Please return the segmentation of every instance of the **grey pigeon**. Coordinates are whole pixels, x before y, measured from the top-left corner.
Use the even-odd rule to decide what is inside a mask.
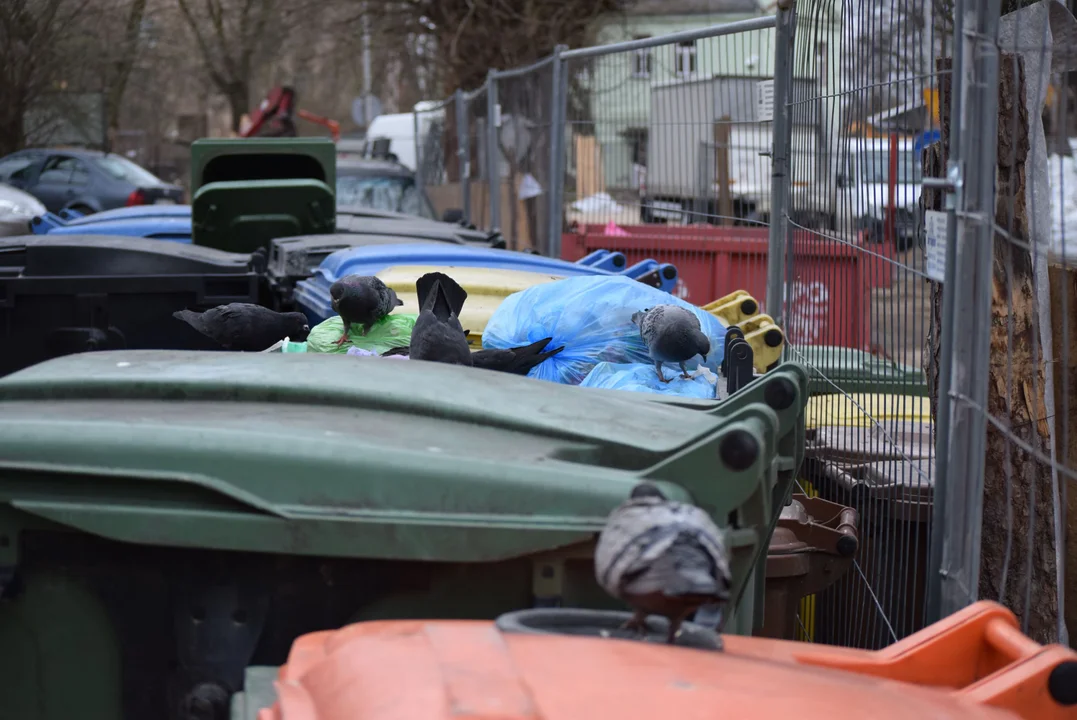
[[[632,314],[632,322],[640,328],[640,335],[647,347],[651,358],[654,362],[659,378],[662,382],[669,382],[662,373],[662,364],[667,362],[678,364],[685,379],[690,378],[685,362],[698,354],[705,360],[711,349],[709,339],[702,331],[699,319],[692,311],[678,305],[664,304]]]
[[[728,600],[731,584],[728,554],[723,534],[704,511],[692,505],[669,501],[654,484],[644,482],[634,488],[629,499],[611,513],[599,537],[594,557],[596,580],[605,591],[629,604],[635,612],[624,628],[644,630],[647,614],[663,615],[671,621],[667,641],[672,644],[683,620],[703,605],[724,603]]]
[[[201,313],[185,310],[174,312],[172,316],[181,320],[227,349],[239,351],[263,351],[285,337],[298,342],[306,341],[309,331],[307,318],[303,313],[295,312],[281,313],[258,305],[246,303],[232,303],[212,308]]]
[[[383,283],[379,278],[372,276],[348,275],[332,284],[330,290],[332,309],[339,314],[343,323],[343,333],[336,345],[341,346],[347,342],[351,325],[357,323],[363,325],[363,334],[368,333],[373,325],[403,304],[394,291]]]
[[[465,332],[458,317],[468,293],[448,275],[438,272],[422,275],[415,283],[420,312],[413,328],[410,343],[410,359],[472,366],[472,356]]]

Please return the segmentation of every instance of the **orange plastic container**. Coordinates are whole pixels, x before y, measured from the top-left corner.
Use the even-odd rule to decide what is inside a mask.
[[[763,718],[808,720],[842,718],[980,720],[1077,718],[1077,707],[1056,701],[1077,701],[1077,653],[1058,646],[1041,646],[1020,633],[1013,615],[995,603],[981,602],[884,650],[872,652],[739,636],[725,636],[725,652],[711,652],[640,642],[574,636],[500,633],[490,621],[378,621],[302,636],[294,644],[287,663],[279,669],[276,704],[259,712],[259,720],[478,720],[574,720]]]

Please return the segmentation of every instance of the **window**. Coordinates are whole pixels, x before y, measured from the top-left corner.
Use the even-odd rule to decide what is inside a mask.
[[[6,159],[0,162],[0,181],[6,181],[12,179],[26,179],[28,172],[38,158],[31,155],[24,155]]]
[[[110,155],[94,158],[95,164],[115,180],[125,181],[133,185],[143,187],[160,185],[164,183],[153,174],[136,164],[120,156]]]
[[[889,177],[890,157],[889,152],[869,151],[860,156],[860,171],[861,181],[868,184],[889,184]],[[914,152],[906,150],[898,150],[896,184],[920,184],[922,180],[922,166]]]
[[[685,77],[693,75],[697,69],[697,59],[695,41],[684,41],[678,43],[674,49],[675,55],[675,64],[676,74],[680,77]]]
[[[67,156],[52,156],[45,162],[38,180],[38,184],[60,184],[65,185],[70,184],[72,173],[76,163],[75,159]]]
[[[84,185],[89,184],[90,176],[88,167],[82,162],[75,160],[72,171],[70,182],[75,185]]]
[[[342,175],[337,177],[336,192],[336,203],[338,208],[361,207],[406,214],[435,219],[432,211],[428,207],[419,189],[411,177],[386,177],[351,175]]]
[[[636,78],[649,78],[653,70],[653,52],[652,48],[644,48],[633,51],[632,60],[632,76]],[[637,35],[632,38],[635,40],[644,40],[652,36],[646,35]]]

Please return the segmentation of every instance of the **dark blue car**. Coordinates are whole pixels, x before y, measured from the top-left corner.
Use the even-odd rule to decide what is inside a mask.
[[[183,201],[183,188],[166,183],[138,165],[119,155],[80,149],[42,149],[36,148],[19,151],[0,159],[0,181],[29,193],[43,203],[51,213],[70,208],[84,215],[127,206],[179,203]]]

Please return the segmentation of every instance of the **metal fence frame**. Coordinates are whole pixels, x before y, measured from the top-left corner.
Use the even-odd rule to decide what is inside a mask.
[[[784,324],[793,253],[790,217],[792,145],[791,97],[794,83],[795,1],[779,0],[776,14],[661,36],[578,49],[557,48],[553,54],[529,66],[506,70],[490,70],[483,86],[471,92],[455,91],[456,132],[465,219],[470,219],[470,153],[464,103],[486,91],[486,174],[491,229],[502,229],[499,136],[502,117],[498,80],[519,78],[551,65],[550,149],[545,251],[560,257],[564,210],[568,89],[567,62],[770,28],[775,30],[772,172],[766,311],[780,327]],[[999,54],[995,42],[998,35],[1000,0],[956,0],[954,15],[950,155],[946,179],[927,178],[923,186],[947,192],[948,238],[942,308],[942,328],[958,327],[958,317],[980,329],[990,322],[992,255],[994,211],[995,120],[998,102]],[[983,508],[989,333],[975,331],[973,341],[957,341],[956,332],[943,332],[936,432],[936,474],[924,615],[931,622],[956,611],[979,598],[980,537]],[[420,127],[416,118],[417,157],[421,159]]]
[[[486,125],[488,148],[498,148],[498,132],[501,125],[501,105],[496,81],[525,76],[548,65],[552,66],[552,127],[563,129],[552,133],[549,163],[551,181],[548,189],[546,250],[553,257],[560,257],[566,159],[565,134],[568,94],[566,63],[573,59],[592,58],[764,29],[776,28],[778,53],[775,63],[775,136],[781,138],[774,148],[775,169],[772,184],[776,203],[787,199],[787,183],[789,168],[789,138],[788,107],[779,99],[788,97],[791,79],[794,14],[792,0],[783,0],[776,15],[759,17],[649,38],[576,49],[558,46],[553,54],[529,65],[507,70],[490,69],[483,85],[471,91],[456,90],[451,97],[441,103],[442,107],[453,106],[456,120],[456,145],[460,168],[467,167],[470,156],[464,106],[469,100],[485,92],[487,100]],[[502,230],[498,153],[487,152],[487,173],[490,229]],[[465,221],[470,221],[470,172],[461,172],[461,200]],[[784,264],[778,263],[769,282],[776,293],[767,296],[781,299],[781,288],[784,281]],[[771,233],[771,251],[784,246],[784,233],[788,233],[788,226],[779,224]],[[421,162],[422,139],[416,113],[415,136],[417,163]],[[778,320],[781,314],[780,301],[768,301],[768,311]],[[772,211],[776,217],[784,215],[785,204]]]

